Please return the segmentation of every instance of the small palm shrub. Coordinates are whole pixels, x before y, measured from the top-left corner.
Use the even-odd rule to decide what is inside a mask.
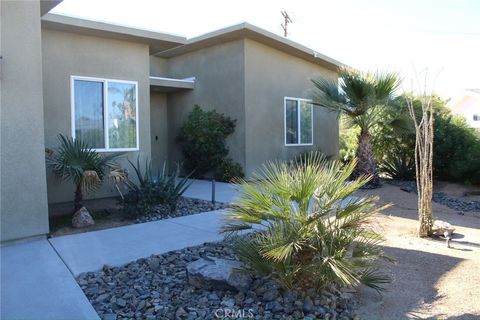
[[[73,139],[60,134],[58,137],[60,144],[57,149],[46,149],[46,163],[56,176],[67,182],[73,182],[75,186],[74,211],[76,211],[82,207],[82,201],[85,193],[96,191],[104,181],[106,177],[111,177],[115,183],[124,182],[126,178],[124,172],[115,161],[113,160],[124,153],[114,153],[106,155],[101,155],[85,142],[80,139]]]
[[[175,211],[178,202],[180,198],[186,190],[191,184],[188,179],[190,175],[181,178],[179,177],[180,169],[178,165],[171,173],[168,169],[165,162],[161,170],[158,170],[156,175],[154,175],[151,166],[151,162],[147,159],[145,162],[145,167],[143,171],[140,165],[140,158],[137,157],[136,165],[129,160],[129,162],[135,172],[138,183],[130,181],[126,184],[129,190],[122,200],[124,211],[131,216],[147,215],[152,211],[154,207],[160,204],[167,205],[171,211]]]
[[[331,284],[348,285],[357,285],[362,283],[377,290],[382,290],[382,286],[390,279],[379,271],[376,262],[379,258],[390,259],[384,255],[379,245],[384,239],[370,228],[368,219],[388,206],[376,207],[377,198],[371,197],[352,197],[358,189],[369,181],[370,177],[361,176],[352,181],[347,181],[356,165],[355,160],[344,165],[337,161],[330,161],[318,154],[313,154],[308,158],[295,163],[281,162],[270,162],[263,166],[254,176],[254,182],[241,181],[241,185],[237,187],[240,194],[233,206],[226,214],[226,220],[221,230],[229,235],[233,250],[252,272],[262,276],[270,276],[286,288],[299,287],[320,289]],[[246,236],[241,234],[245,230],[253,231]]]

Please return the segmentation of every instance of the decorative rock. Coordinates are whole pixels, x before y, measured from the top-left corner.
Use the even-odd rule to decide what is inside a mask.
[[[302,308],[304,312],[311,312],[313,309],[314,305],[310,297],[308,296],[307,296],[304,301],[303,306]]]
[[[117,318],[116,314],[115,314],[107,313],[109,314],[104,314],[102,318],[104,320],[116,320]]]
[[[116,300],[116,304],[121,307],[125,307],[126,305],[126,301],[123,299],[121,298]]]
[[[278,291],[276,290],[268,290],[270,291],[266,291],[263,295],[263,300],[268,302],[276,299],[278,295]]]
[[[72,226],[76,228],[83,228],[89,226],[96,224],[95,223],[92,217],[88,211],[85,207],[81,207],[79,210],[74,213],[72,220]]]
[[[237,290],[241,292],[247,291],[251,284],[252,280],[251,276],[238,270],[244,268],[243,263],[233,260],[222,259],[213,257],[206,257],[187,264],[187,274],[189,283],[194,286],[201,289],[222,290]]]
[[[181,307],[177,309],[175,315],[176,319],[177,318],[188,315],[189,314],[185,311],[183,307]]]

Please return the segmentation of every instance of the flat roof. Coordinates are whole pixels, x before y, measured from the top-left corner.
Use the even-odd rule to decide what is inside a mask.
[[[195,77],[186,78],[184,79],[168,78],[164,77],[150,76],[149,78],[150,82],[150,86],[151,90],[159,92],[172,92],[182,90],[190,90],[194,89],[195,83]]]
[[[186,38],[169,34],[155,32],[147,30],[132,28],[124,26],[101,22],[61,15],[48,13],[42,17],[42,28],[93,36],[109,38],[140,43],[148,44],[150,48],[150,54],[170,49],[186,43]]]
[[[184,45],[157,53],[154,56],[168,58],[180,55],[207,47],[239,39],[246,38],[254,40],[289,54],[323,66],[329,69],[335,70],[346,65],[336,60],[300,44],[245,22],[240,24],[225,28],[190,39]]]

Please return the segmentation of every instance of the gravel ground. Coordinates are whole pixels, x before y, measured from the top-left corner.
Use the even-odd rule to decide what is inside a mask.
[[[443,192],[433,192],[432,199],[433,197],[433,201],[446,206],[454,210],[458,210],[460,214],[467,212],[480,212],[480,201],[471,200],[466,197],[461,198],[449,196]],[[394,185],[400,187],[402,191],[411,192],[416,192],[416,183],[413,181],[391,180],[384,180],[386,183]]]
[[[281,290],[278,285],[266,279],[255,279],[249,291],[242,293],[227,291],[214,291],[198,289],[188,284],[186,269],[187,264],[202,257],[210,256],[235,259],[233,253],[222,243],[210,243],[202,245],[141,259],[124,266],[111,268],[105,265],[101,272],[81,274],[76,280],[102,319],[222,319],[231,311],[246,318],[263,319],[339,319],[346,320],[355,318],[353,294],[335,290],[316,293],[313,289],[303,293],[291,290],[287,291]]]
[[[218,202],[214,204],[210,201],[184,197],[181,197],[177,205],[176,211],[172,213],[168,206],[162,205],[158,205],[151,214],[140,217],[136,219],[136,223],[140,223],[165,219],[184,216],[190,215],[198,213],[205,212],[227,208],[229,204]]]

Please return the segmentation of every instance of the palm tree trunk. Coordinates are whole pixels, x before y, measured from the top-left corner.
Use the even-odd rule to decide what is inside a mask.
[[[78,211],[83,205],[82,203],[83,197],[82,189],[80,184],[77,184],[75,192],[74,205],[74,212]]]
[[[356,152],[356,157],[358,162],[355,170],[352,175],[352,178],[357,178],[362,175],[368,175],[373,176],[368,185],[371,187],[378,187],[381,185],[376,162],[372,149],[371,140],[370,134],[366,131],[362,130],[358,138],[358,148]]]

